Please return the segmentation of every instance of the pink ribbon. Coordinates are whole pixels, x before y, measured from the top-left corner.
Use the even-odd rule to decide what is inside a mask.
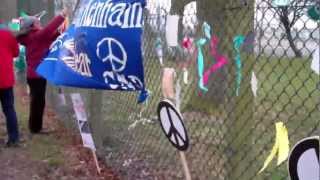
[[[186,37],[183,39],[182,46],[189,51],[191,51],[193,43],[193,41],[190,37]]]
[[[211,39],[210,46],[210,54],[215,58],[216,62],[215,64],[214,64],[204,72],[203,80],[203,84],[206,85],[208,84],[209,78],[211,75],[212,74],[221,68],[228,63],[228,59],[224,55],[220,55],[218,52],[217,48],[218,46],[219,40],[217,36],[213,35]]]

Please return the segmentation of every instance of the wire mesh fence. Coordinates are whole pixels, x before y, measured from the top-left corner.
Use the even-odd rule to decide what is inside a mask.
[[[56,87],[49,87],[48,99],[51,105],[67,126],[77,131],[77,127],[69,93],[80,93],[84,99],[92,131],[99,155],[110,166],[124,179],[167,179],[185,179],[178,152],[169,142],[161,130],[156,112],[159,101],[163,99],[161,85],[164,67],[174,68],[176,74],[174,84],[176,97],[172,100],[179,105],[190,140],[190,147],[186,152],[186,157],[193,179],[229,179],[233,180],[266,179],[288,179],[287,164],[276,165],[274,161],[263,173],[258,173],[275,143],[275,122],[283,122],[288,130],[290,147],[299,140],[306,137],[319,134],[320,115],[319,90],[319,75],[311,67],[319,48],[320,32],[319,22],[308,17],[307,12],[309,8],[316,5],[317,1],[292,1],[286,6],[276,6],[271,0],[243,1],[219,0],[205,0],[193,1],[181,0],[153,1],[149,0],[145,12],[143,53],[146,83],[151,95],[147,103],[137,105],[137,93],[103,91]],[[199,78],[198,74],[199,51],[203,52],[205,69],[219,62],[218,54],[228,61],[211,74],[207,85],[208,91],[204,92],[198,86]],[[166,17],[170,14],[180,15],[179,34],[179,47],[168,47],[166,43]],[[211,35],[216,43],[210,46],[210,42],[200,45],[200,39],[205,38],[204,21],[211,26]],[[163,50],[163,64],[162,66],[156,51],[160,42]],[[59,99],[62,94],[67,96],[67,104],[63,105]],[[183,42],[191,42],[189,48],[184,48]],[[242,45],[240,49],[236,49],[239,40]],[[315,67],[319,69],[319,62]]]

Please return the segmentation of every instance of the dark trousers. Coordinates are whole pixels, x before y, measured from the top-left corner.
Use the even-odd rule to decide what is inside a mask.
[[[46,83],[47,84],[46,80],[41,78],[38,78],[34,79],[27,79],[27,82],[29,86],[30,90],[30,107],[29,124],[29,128],[31,133],[38,133],[42,130],[43,118],[44,111],[45,105]]]
[[[15,142],[19,141],[19,133],[18,126],[17,117],[14,105],[14,95],[13,88],[10,88],[6,89],[0,89],[0,99],[3,112],[6,118],[6,123],[8,135],[8,141]]]

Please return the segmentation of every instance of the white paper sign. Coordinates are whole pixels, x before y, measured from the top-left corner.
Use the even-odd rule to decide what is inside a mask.
[[[258,84],[258,80],[254,72],[252,72],[251,83],[251,88],[254,96],[257,97]]]
[[[77,120],[80,121],[87,121],[87,115],[86,115],[84,103],[82,99],[80,94],[78,93],[73,93],[75,94],[71,94],[71,97],[73,105],[74,111],[76,115]]]
[[[314,51],[313,55],[313,59],[311,64],[311,68],[315,73],[320,74],[320,47],[319,47]]]
[[[169,15],[167,16],[166,31],[166,38],[168,46],[173,47],[178,46],[178,34],[179,16],[177,15]]]
[[[66,99],[64,94],[63,93],[59,93],[58,96],[59,101],[60,105],[65,106],[67,105]]]
[[[84,103],[79,93],[75,93],[70,95],[72,100],[73,106],[77,119],[78,125],[81,135],[83,142],[84,147],[86,147],[91,149],[95,151],[96,150],[95,146],[91,132],[89,124],[87,120],[87,115],[85,109]]]

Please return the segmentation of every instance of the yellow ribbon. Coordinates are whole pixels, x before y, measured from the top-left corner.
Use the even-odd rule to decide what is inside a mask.
[[[282,163],[288,158],[289,152],[289,142],[288,133],[287,129],[282,122],[278,122],[275,124],[276,128],[276,138],[275,143],[270,154],[265,161],[263,166],[259,172],[258,173],[258,174],[264,171],[278,152],[277,166],[278,166]]]

